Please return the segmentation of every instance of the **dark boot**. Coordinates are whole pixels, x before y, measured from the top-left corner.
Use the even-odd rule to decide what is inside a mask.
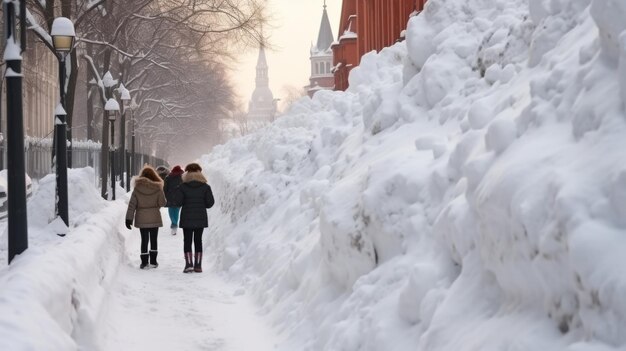
[[[186,252],[184,253],[185,257],[185,267],[183,273],[188,273],[193,272],[193,262],[192,253],[190,252]]]
[[[140,269],[144,269],[147,268],[148,264],[148,260],[149,256],[148,253],[141,253],[140,256],[141,260]]]
[[[149,259],[150,267],[153,268],[157,268],[158,266],[157,260],[156,260],[158,252],[157,250],[150,250],[149,255]]]
[[[202,272],[201,264],[202,258],[202,252],[196,252],[195,254],[195,258],[194,271],[197,272]]]

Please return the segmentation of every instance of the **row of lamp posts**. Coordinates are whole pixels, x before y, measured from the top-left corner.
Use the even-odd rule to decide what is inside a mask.
[[[5,29],[5,42],[4,59],[6,63],[7,139],[8,196],[8,256],[9,263],[28,248],[28,234],[27,221],[24,146],[24,131],[23,122],[21,54],[25,48],[25,18],[26,8],[24,0],[5,0],[3,4]],[[55,112],[54,134],[55,138],[55,153],[54,160],[56,175],[55,213],[57,218],[61,218],[67,227],[69,226],[68,209],[67,157],[67,129],[65,104],[66,82],[66,58],[74,47],[75,31],[72,21],[64,16],[54,19],[51,31],[55,53],[59,63],[60,100]],[[111,127],[110,158],[112,199],[115,199],[114,140],[114,123],[120,108],[116,100],[110,97],[105,104],[106,115]],[[123,85],[119,89],[124,108],[128,107],[131,95]],[[16,8],[19,3],[21,17],[20,22],[21,46],[17,42]],[[134,123],[133,124],[132,145],[133,165],[134,161]],[[126,160],[125,147],[122,143],[122,149]],[[122,123],[125,123],[125,114],[122,113]],[[131,110],[137,106],[131,103]],[[125,132],[122,127],[122,140]],[[127,190],[129,184],[127,175]],[[124,167],[122,162],[122,175]],[[58,235],[64,236],[65,232]]]
[[[131,169],[126,169],[126,165],[127,159],[125,142],[126,138],[126,132],[125,128],[126,120],[126,112],[130,109],[131,111],[136,108],[136,104],[132,103],[130,93],[122,83],[118,88],[119,95],[122,102],[122,108],[120,112],[120,105],[113,96],[112,89],[116,83],[109,72],[106,72],[103,82],[110,97],[108,99],[105,105],[105,112],[110,128],[110,146],[109,150],[110,166],[110,183],[111,199],[116,200],[116,189],[115,184],[116,180],[115,143],[115,123],[118,112],[121,114],[120,129],[120,148],[122,152],[122,162],[119,163],[120,183],[122,187],[126,186],[127,191],[130,187],[130,175]],[[133,119],[132,146],[132,162],[134,165],[134,136],[134,121]],[[126,172],[126,182],[124,175]]]
[[[5,29],[5,49],[4,58],[7,64],[6,70],[7,130],[8,213],[8,256],[9,263],[28,248],[28,235],[26,201],[23,113],[22,88],[22,82],[23,78],[21,65],[22,59],[21,53],[25,50],[25,39],[26,5],[25,1],[4,1],[3,6]],[[72,49],[75,35],[73,24],[68,18],[56,18],[53,23],[51,31],[55,53],[59,61],[60,102],[55,111],[55,123],[54,123],[57,152],[55,156],[56,176],[55,212],[68,226],[67,175],[67,155],[65,99],[65,58]],[[17,40],[16,7],[19,3],[20,9],[20,46]]]

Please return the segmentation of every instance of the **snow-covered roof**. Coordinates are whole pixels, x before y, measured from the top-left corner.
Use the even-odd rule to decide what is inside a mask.
[[[357,33],[346,30],[343,34],[339,39],[339,40],[348,39],[354,39],[358,37]]]
[[[315,48],[311,50],[311,57],[331,57],[333,54],[332,50],[330,47],[325,50],[315,50]]]

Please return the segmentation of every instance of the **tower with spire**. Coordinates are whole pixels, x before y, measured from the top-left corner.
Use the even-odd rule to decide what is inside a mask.
[[[263,43],[261,43],[256,68],[256,87],[249,102],[247,120],[249,126],[255,129],[270,122],[274,119],[276,112],[276,101],[269,87],[268,65],[265,53],[265,47]]]
[[[333,36],[331,27],[326,8],[326,0],[324,0],[323,10],[321,22],[318,36],[317,43],[311,46],[310,53],[311,70],[310,83],[306,88],[308,94],[311,98],[318,90],[332,90],[334,87],[334,76],[332,72],[333,54],[331,47],[333,43]]]

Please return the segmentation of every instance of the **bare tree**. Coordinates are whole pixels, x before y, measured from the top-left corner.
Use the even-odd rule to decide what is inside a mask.
[[[250,130],[246,112],[241,109],[237,109],[232,112],[230,116],[231,119],[239,129],[239,131],[240,135],[244,135],[248,134]]]
[[[99,133],[104,152],[108,149],[108,123],[96,121],[102,115],[102,108],[108,96],[102,85],[102,76],[109,71],[130,90],[139,107],[135,116],[143,137],[155,139],[176,133],[186,133],[189,137],[171,153],[182,152],[189,147],[184,143],[212,145],[223,139],[220,135],[219,120],[229,117],[234,106],[233,91],[224,74],[234,60],[234,53],[243,46],[264,41],[261,29],[266,20],[264,13],[265,0],[37,0],[29,3],[28,19],[29,27],[43,43],[52,49],[51,39],[48,34],[55,17],[60,15],[72,19],[79,39],[77,49],[72,52],[67,70],[67,121],[70,132],[74,123],[73,112],[80,59],[84,63],[87,93],[87,136],[94,139]],[[101,157],[102,185],[107,183],[108,156]]]

